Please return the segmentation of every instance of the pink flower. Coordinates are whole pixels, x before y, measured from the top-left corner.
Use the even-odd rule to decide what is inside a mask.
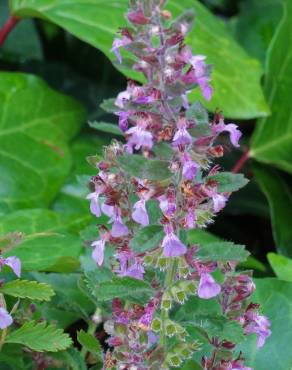
[[[137,258],[132,251],[128,250],[124,251],[120,251],[116,256],[120,263],[120,270],[118,271],[117,272],[119,276],[127,276],[141,280],[143,280],[143,276],[145,271],[140,259]]]
[[[9,266],[13,271],[17,277],[20,277],[21,273],[21,263],[20,259],[14,256],[12,256],[5,258],[0,255],[0,271],[3,265],[5,265]]]
[[[115,53],[117,60],[120,62],[118,63],[122,63],[122,58],[120,52],[120,48],[125,46],[131,43],[132,41],[131,39],[126,36],[123,36],[122,39],[118,39],[116,38],[114,39],[111,51]]]
[[[201,273],[200,278],[200,280],[197,292],[198,296],[203,299],[208,299],[212,298],[216,296],[220,293],[222,287],[218,284],[216,282],[210,274],[206,273]]]
[[[167,257],[177,257],[182,255],[186,253],[187,249],[187,248],[179,239],[173,232],[171,232],[166,234],[162,242],[163,254]]]
[[[173,199],[164,195],[163,195],[158,198],[159,202],[159,206],[161,210],[164,214],[165,215],[169,217],[173,216],[176,211],[176,206],[175,199]]]
[[[125,108],[125,103],[128,103],[131,98],[131,95],[130,90],[129,92],[127,88],[127,90],[120,92],[117,97],[115,101],[115,105],[120,108],[123,109]]]
[[[104,260],[104,255],[105,241],[104,239],[100,239],[102,240],[95,241],[90,245],[94,247],[92,254],[92,256],[93,260],[100,266],[102,265]]]
[[[175,146],[184,145],[188,145],[192,143],[192,137],[185,128],[180,128],[175,134],[173,138],[173,145]]]
[[[126,134],[130,135],[129,140],[128,138],[127,147],[130,152],[134,151],[133,150],[133,149],[138,150],[142,147],[144,148],[151,149],[153,145],[153,137],[151,133],[141,126],[139,125],[134,127],[133,127],[126,131]]]
[[[230,124],[225,125],[223,119],[220,119],[219,123],[218,124],[213,126],[212,131],[213,129],[214,134],[219,134],[223,132],[229,132],[230,136],[230,140],[233,146],[235,147],[239,147],[239,140],[242,134],[238,128],[238,126],[232,123]]]
[[[86,198],[90,200],[90,209],[91,213],[97,217],[100,217],[101,215],[101,211],[99,203],[99,195],[101,195],[97,192],[91,192],[93,193],[88,194]]]
[[[265,343],[267,336],[268,338],[271,334],[270,325],[271,325],[269,320],[268,320],[266,316],[261,315],[257,312],[252,309],[248,309],[244,317],[245,322],[244,327],[244,331],[246,335],[254,333],[257,335],[257,346],[258,348],[262,347]]]
[[[183,162],[182,174],[184,178],[191,181],[194,180],[195,177],[197,173],[197,171],[200,167],[198,164],[190,159],[187,160]]]
[[[112,228],[111,231],[111,235],[114,237],[120,237],[128,235],[129,231],[127,226],[123,223],[122,219],[118,217],[113,222]]]
[[[135,221],[143,226],[145,226],[149,225],[149,217],[146,209],[146,205],[145,200],[142,199],[138,201],[133,205],[134,210],[132,213],[132,217],[134,221]]]
[[[7,310],[2,307],[0,307],[0,329],[2,330],[6,328],[12,324],[13,320],[11,316],[7,311]]]

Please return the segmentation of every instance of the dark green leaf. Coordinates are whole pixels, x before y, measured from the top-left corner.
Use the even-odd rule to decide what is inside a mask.
[[[119,136],[123,136],[123,134],[117,125],[111,123],[101,122],[93,121],[95,122],[89,122],[89,125],[90,127],[102,132],[108,133]]]
[[[239,261],[244,261],[248,258],[249,253],[244,247],[243,245],[238,245],[231,242],[226,242],[213,242],[200,245],[199,250],[196,255],[199,258],[204,261],[232,261],[230,260]]]
[[[213,84],[215,92],[213,100],[207,104],[207,108],[214,111],[218,106],[224,111],[225,115],[235,118],[248,118],[267,115],[269,110],[263,96],[260,85],[261,69],[260,65],[256,60],[249,58],[245,52],[234,40],[230,35],[224,23],[213,15],[201,4],[197,1],[191,0],[183,0],[179,2],[171,0],[167,3],[167,7],[175,17],[187,9],[194,9],[196,14],[195,28],[190,32],[187,40],[197,54],[207,55],[207,61],[216,65],[213,75]],[[128,0],[102,2],[98,0],[94,1],[78,0],[73,3],[51,0],[12,0],[11,5],[12,12],[19,16],[30,16],[43,17],[57,24],[81,39],[100,49],[113,61],[115,55],[110,51],[113,39],[119,28],[126,25],[124,17],[128,4]],[[142,80],[140,74],[124,69],[123,72],[129,77]],[[122,67],[115,63],[116,68]],[[201,98],[201,94],[196,94]]]
[[[256,179],[267,198],[270,206],[271,220],[272,221],[273,235],[279,252],[287,256],[292,257],[292,230],[291,226],[292,212],[292,192],[291,187],[284,177],[277,171],[267,167],[259,166],[255,166],[254,168]]]
[[[49,284],[39,283],[36,281],[18,280],[14,280],[4,284],[0,288],[0,292],[14,297],[21,298],[27,298],[32,300],[49,301],[54,294],[55,294],[53,290]]]
[[[269,48],[266,72],[265,85],[265,90],[267,98],[271,106],[272,114],[270,117],[258,121],[252,140],[250,156],[261,162],[274,165],[281,169],[292,173],[292,140],[291,109],[292,81],[292,50],[286,46],[292,44],[292,1],[284,1],[284,15],[272,41]]]
[[[31,75],[16,73],[2,73],[0,75],[0,116],[2,121],[0,129],[0,167],[1,177],[0,202],[0,210],[5,212],[20,208],[29,208],[45,206],[53,199],[70,170],[71,161],[68,142],[77,132],[84,117],[84,112],[78,103],[52,90],[40,79]]]
[[[117,161],[123,170],[133,176],[137,177],[141,179],[146,179],[156,181],[169,179],[171,177],[171,173],[168,168],[169,164],[167,161],[163,161],[152,159],[145,158],[139,155],[131,155],[125,154],[118,157]]]
[[[208,179],[216,181],[218,184],[218,192],[233,192],[238,190],[245,186],[248,182],[250,180],[248,180],[241,174],[236,174],[229,172],[221,172],[215,175],[209,176],[208,176],[207,180]]]
[[[164,235],[163,229],[162,226],[156,225],[150,225],[152,226],[148,226],[141,229],[136,233],[135,233],[134,237],[131,241],[130,245],[133,250],[141,253],[154,248],[158,246]]]
[[[56,327],[46,323],[47,322],[37,323],[32,321],[26,323],[20,328],[16,330],[9,333],[5,340],[6,343],[14,343],[21,344],[35,351],[40,352],[55,352],[59,351],[64,350],[70,346],[72,342],[68,334],[65,334],[61,329],[57,329]]]

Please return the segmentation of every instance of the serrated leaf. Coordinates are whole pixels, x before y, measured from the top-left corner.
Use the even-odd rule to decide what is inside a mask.
[[[135,251],[141,253],[154,248],[158,246],[164,235],[163,229],[162,226],[156,225],[150,225],[139,230],[134,236],[130,243],[131,248]]]
[[[88,351],[92,353],[100,358],[102,358],[102,351],[101,346],[98,340],[92,335],[82,330],[80,330],[77,334],[77,338],[79,343]]]
[[[218,184],[217,188],[219,193],[220,192],[233,192],[238,190],[245,186],[245,185],[250,181],[243,176],[245,175],[240,174],[236,174],[229,172],[221,172],[215,175],[209,176],[208,176],[207,180],[208,179],[216,181]]]
[[[249,255],[249,253],[243,245],[238,245],[231,242],[226,242],[213,242],[200,245],[198,251],[196,255],[199,258],[203,261],[232,261],[230,260],[239,261],[245,261]]]
[[[153,290],[149,284],[145,281],[140,280],[129,277],[123,277],[119,278],[115,277],[110,280],[106,281],[106,280],[99,282],[97,280],[95,288],[93,292],[96,298],[100,301],[106,301],[111,300],[118,297],[120,298],[124,298],[132,302],[140,303],[144,303],[154,294]]]
[[[189,109],[187,109],[186,113],[186,117],[189,119],[194,120],[197,125],[207,125],[209,122],[209,116],[207,110],[203,107],[201,103],[197,102],[191,105]]]
[[[272,110],[272,116],[258,121],[253,135],[250,156],[261,162],[274,165],[283,170],[292,173],[292,164],[291,160],[292,154],[292,125],[291,106],[292,84],[292,51],[290,47],[287,51],[286,45],[292,44],[292,24],[291,20],[292,14],[292,1],[283,1],[284,9],[284,14],[269,47],[265,81],[265,89],[266,95]]]
[[[95,122],[89,122],[89,125],[90,127],[102,132],[113,134],[119,136],[123,136],[122,132],[121,131],[117,125],[111,123],[101,122],[93,121]]]
[[[2,73],[0,75],[0,118],[1,122],[0,129],[0,170],[2,175],[1,184],[0,210],[6,212],[21,208],[46,207],[55,196],[59,188],[64,181],[70,170],[71,160],[68,143],[78,131],[84,116],[84,112],[80,105],[69,97],[64,96],[48,87],[45,82],[35,76],[18,73]]]
[[[238,118],[250,118],[267,115],[269,110],[263,96],[260,84],[262,70],[259,62],[249,57],[243,49],[237,44],[228,31],[225,24],[205,8],[199,1],[191,0],[169,0],[167,6],[175,18],[187,9],[194,9],[196,14],[195,27],[189,34],[187,40],[197,54],[207,55],[207,61],[215,66],[213,75],[214,97],[211,102],[207,103],[207,108],[213,111],[219,106],[228,117]],[[70,2],[59,0],[12,0],[10,4],[12,13],[20,17],[24,16],[43,17],[65,29],[69,32],[99,49],[113,61],[115,60],[114,54],[110,51],[113,39],[118,31],[119,27],[126,26],[124,16],[128,6],[128,0],[111,1],[91,0],[77,0]],[[122,71],[129,77],[135,79],[142,79],[139,73],[123,69]],[[196,101],[198,96],[202,100],[201,93],[193,97]],[[114,62],[115,66],[120,69],[120,65]],[[240,85],[240,89],[235,88]]]
[[[210,337],[208,338],[216,337],[222,340],[226,340],[235,343],[240,343],[245,339],[241,325],[237,321],[233,320],[229,320],[223,316],[209,315],[194,315],[191,321],[185,322],[186,327],[190,330],[190,334],[194,327],[206,333]]]
[[[0,287],[0,292],[14,297],[23,298],[27,298],[32,300],[49,301],[54,294],[55,294],[53,290],[50,285],[42,283],[38,283],[37,281],[32,281],[22,280],[14,280],[6,283]]]
[[[55,352],[64,350],[69,347],[72,343],[72,341],[68,334],[64,333],[63,330],[59,329],[52,325],[45,323],[47,322],[37,323],[33,321],[26,323],[20,328],[9,333],[4,341],[7,343],[12,343],[21,344],[35,351],[40,352]]]
[[[137,177],[141,179],[146,179],[154,181],[165,180],[169,179],[171,177],[171,173],[168,167],[170,162],[155,159],[151,159],[145,158],[139,155],[133,155],[125,154],[118,157],[117,161],[123,170],[132,176]]]

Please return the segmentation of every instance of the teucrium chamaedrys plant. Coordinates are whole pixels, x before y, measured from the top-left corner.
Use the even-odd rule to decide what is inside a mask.
[[[104,290],[122,286],[124,291],[116,290],[112,304],[112,319],[105,323],[105,327],[110,336],[108,343],[111,348],[106,354],[104,360],[104,369],[166,369],[179,366],[196,351],[200,350],[200,343],[192,338],[189,329],[191,324],[176,320],[174,313],[180,310],[190,296],[197,296],[197,302],[214,298],[220,304],[221,314],[213,316],[205,311],[203,316],[196,316],[195,304],[193,325],[200,328],[212,349],[201,355],[201,366],[207,370],[250,369],[244,365],[244,356],[235,346],[247,335],[256,333],[258,347],[262,346],[270,333],[268,320],[258,312],[259,305],[247,301],[255,287],[249,272],[236,272],[236,265],[248,255],[243,247],[229,243],[197,244],[187,245],[187,230],[206,227],[224,207],[231,193],[237,190],[247,182],[242,175],[221,172],[219,166],[212,164],[214,159],[224,156],[224,146],[216,144],[218,136],[225,132],[229,134],[232,146],[238,147],[241,134],[235,124],[225,124],[222,114],[216,111],[210,122],[209,115],[199,103],[189,104],[188,93],[197,86],[206,100],[211,99],[212,89],[210,82],[211,69],[202,55],[195,55],[183,41],[193,22],[193,12],[187,11],[176,20],[172,20],[169,12],[163,9],[166,0],[132,0],[127,16],[131,26],[120,30],[121,36],[114,40],[112,50],[116,55],[119,63],[129,63],[129,59],[122,60],[121,49],[133,55],[133,69],[144,74],[146,82],[142,86],[133,81],[128,81],[127,89],[119,94],[115,102],[115,112],[119,119],[119,126],[125,137],[126,145],[115,141],[104,150],[104,159],[97,164],[99,171],[91,183],[93,190],[89,195],[91,212],[98,217],[104,214],[110,218],[109,225],[99,227],[99,238],[93,242],[92,257],[99,266],[103,265],[105,250],[111,250],[109,263],[116,276]],[[226,332],[216,331],[216,322],[226,326],[239,333],[238,338]],[[131,297],[125,300],[124,290],[127,286]],[[140,297],[143,286],[148,293]],[[118,277],[123,278],[121,286]]]

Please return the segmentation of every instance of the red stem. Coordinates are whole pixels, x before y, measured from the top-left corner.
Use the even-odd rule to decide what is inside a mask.
[[[12,15],[13,16],[10,16],[0,31],[0,47],[2,47],[5,41],[9,34],[20,20],[20,18],[16,17]]]
[[[249,158],[249,151],[247,148],[235,165],[232,170],[233,173],[238,173],[247,161]]]

